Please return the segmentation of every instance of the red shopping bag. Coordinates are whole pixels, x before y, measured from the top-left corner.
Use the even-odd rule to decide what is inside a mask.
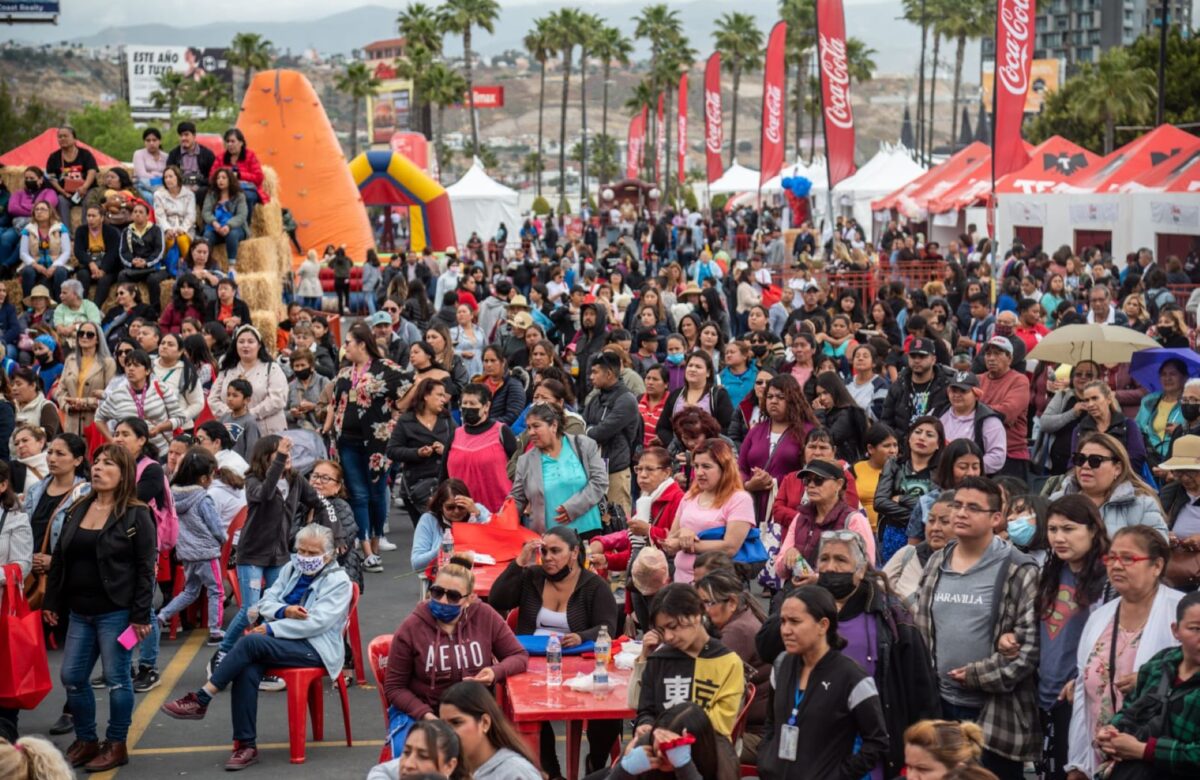
[[[0,609],[0,707],[27,710],[35,709],[50,691],[52,685],[43,631],[41,610],[31,610],[23,594],[21,585],[23,581],[19,565],[9,564],[4,567],[6,578]]]
[[[771,284],[763,287],[762,294],[762,305],[768,309],[776,303],[780,302],[782,293],[782,288],[773,284]]]
[[[100,429],[97,423],[94,421],[84,428],[82,433],[86,443],[89,459],[93,459],[97,450],[109,442],[109,440]]]

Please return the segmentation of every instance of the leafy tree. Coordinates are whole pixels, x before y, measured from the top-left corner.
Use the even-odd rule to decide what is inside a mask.
[[[1169,29],[1166,52],[1167,62],[1165,77],[1165,121],[1174,124],[1182,124],[1200,122],[1200,72],[1200,36],[1192,34],[1185,39],[1178,28],[1174,26]],[[1159,34],[1143,35],[1128,49],[1135,67],[1148,68],[1156,72],[1159,54]]]
[[[351,158],[356,157],[358,153],[358,125],[360,113],[360,105],[363,100],[376,94],[382,83],[363,62],[355,62],[348,65],[344,71],[335,78],[335,89],[351,97],[352,105]]]
[[[545,96],[546,63],[557,51],[552,29],[551,18],[547,17],[535,21],[534,28],[523,38],[523,44],[533,59],[539,63],[538,138],[536,154],[540,172],[535,181],[535,193],[540,196],[542,185],[540,171],[544,170],[543,139]]]
[[[613,181],[619,173],[618,156],[618,151],[615,139],[605,135],[597,135],[589,145],[587,153],[590,155],[593,173],[601,182]],[[581,143],[577,143],[572,146],[570,153],[570,159],[581,163],[584,151]]]
[[[447,33],[462,34],[464,57],[465,77],[472,134],[472,143],[475,148],[479,148],[478,128],[473,91],[473,74],[471,45],[473,29],[477,27],[490,33],[494,33],[494,27],[499,15],[499,4],[494,0],[447,0],[440,8],[440,18],[442,29]]]
[[[744,13],[730,12],[722,15],[717,21],[717,27],[713,35],[716,49],[721,53],[721,67],[733,75],[733,96],[730,139],[737,139],[738,104],[741,79],[743,72],[756,70],[762,67],[763,57],[763,33],[758,28],[754,16]],[[729,161],[731,165],[736,161],[736,144],[730,142]]]
[[[122,160],[131,160],[134,151],[143,147],[141,132],[133,123],[129,105],[122,100],[103,109],[93,103],[68,116],[68,123],[76,129],[79,138],[85,140],[88,144]]]
[[[270,66],[272,57],[270,41],[255,33],[236,33],[233,39],[227,57],[230,64],[243,69],[242,96],[248,90],[253,71],[266,69]]]
[[[1083,76],[1085,86],[1078,99],[1077,108],[1084,118],[1104,124],[1104,154],[1110,154],[1114,147],[1115,126],[1119,117],[1127,117],[1137,122],[1146,121],[1152,114],[1157,98],[1155,84],[1156,74],[1148,68],[1136,66],[1125,49],[1112,49],[1102,56],[1098,65]]]
[[[19,109],[8,88],[6,80],[0,78],[0,149],[6,150],[18,146],[57,123],[59,115],[54,111],[36,95],[26,98],[22,97]]]
[[[550,213],[550,206],[547,200],[543,196],[537,195],[531,205],[531,212],[536,215],[544,216]]]
[[[228,86],[219,78],[215,74],[207,73],[200,80],[193,82],[190,86],[188,99],[205,109],[205,119],[211,119],[214,112],[219,110],[223,106],[231,103],[231,98]]]
[[[189,89],[190,83],[182,72],[167,70],[159,76],[158,83],[159,88],[151,93],[150,99],[156,108],[166,108],[171,116],[176,115]]]

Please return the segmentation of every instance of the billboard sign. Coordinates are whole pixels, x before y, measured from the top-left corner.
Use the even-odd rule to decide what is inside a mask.
[[[60,2],[15,2],[7,0],[0,0],[0,16],[8,20],[19,22],[54,22],[56,17],[60,14]]]
[[[410,117],[412,94],[412,81],[405,79],[391,79],[382,82],[376,94],[368,97],[368,137],[370,143],[388,145],[395,133],[410,129]]]
[[[153,93],[160,90],[159,80],[165,72],[181,72],[189,80],[198,81],[204,76],[210,74],[217,76],[221,82],[229,85],[232,96],[233,71],[227,60],[227,48],[205,48],[181,46],[125,46],[129,102],[134,116],[143,117],[165,117],[169,114],[166,107],[156,107],[152,98]],[[181,111],[193,115],[200,115],[204,109],[194,106],[182,106]]]
[[[1038,113],[1047,93],[1057,90],[1060,86],[1061,60],[1054,58],[1047,59],[1032,59],[1029,87],[1025,95],[1024,113]],[[990,115],[993,106],[994,62],[989,60],[983,63],[982,84],[982,96],[983,104]]]

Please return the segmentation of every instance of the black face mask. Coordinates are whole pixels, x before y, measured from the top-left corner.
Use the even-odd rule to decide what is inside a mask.
[[[572,573],[569,564],[553,574],[545,573],[545,577],[550,581],[556,583],[564,580]]]
[[[474,426],[480,423],[482,415],[480,409],[476,408],[465,408],[461,408],[461,413],[464,424],[470,426]]]
[[[30,193],[34,193],[38,192],[40,188],[38,182],[34,181],[25,181],[24,184],[25,190]]]
[[[751,350],[754,356],[760,358],[766,355],[767,351],[767,345],[763,344],[756,344],[751,346]]]
[[[1157,330],[1159,335],[1161,339],[1167,339],[1173,337],[1175,334],[1175,329],[1172,327],[1165,327],[1159,326]]]
[[[40,354],[36,356],[36,358],[39,364],[45,365],[51,362],[54,357],[50,354]]]
[[[1200,404],[1194,403],[1181,403],[1181,412],[1184,419],[1190,423],[1200,419]]]
[[[840,600],[846,598],[854,592],[857,586],[854,581],[854,573],[834,572],[821,572],[818,576],[817,585],[827,590],[836,599]]]
[[[298,369],[294,371],[294,374],[297,379],[301,381],[307,381],[312,375],[312,368],[306,369]]]

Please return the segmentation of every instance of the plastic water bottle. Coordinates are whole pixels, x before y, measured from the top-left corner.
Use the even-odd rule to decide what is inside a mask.
[[[547,642],[546,659],[547,668],[546,677],[546,683],[548,687],[557,688],[562,685],[562,645],[558,634],[552,634]]]
[[[602,626],[599,634],[594,643],[594,653],[596,661],[593,677],[593,689],[596,694],[601,695],[608,689],[609,683],[608,664],[611,653],[611,641],[606,627]]]
[[[439,568],[449,563],[454,549],[454,539],[451,531],[448,527],[444,532],[442,538],[440,551]]]

